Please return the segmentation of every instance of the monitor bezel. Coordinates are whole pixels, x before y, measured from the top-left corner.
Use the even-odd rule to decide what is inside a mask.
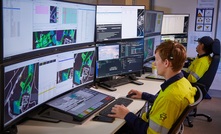
[[[3,61],[3,30],[1,30],[0,35],[0,44],[1,42],[0,49],[0,65]],[[0,12],[0,16],[2,19],[0,22],[0,28],[3,29],[3,1],[0,1],[0,5],[1,9]]]
[[[0,90],[1,88],[0,93],[0,133],[2,133],[4,129],[4,117],[3,119],[4,115],[4,89],[3,91],[4,87],[4,84],[0,84]],[[2,64],[0,64],[0,80],[1,82],[4,81],[4,73],[3,75],[4,69]]]

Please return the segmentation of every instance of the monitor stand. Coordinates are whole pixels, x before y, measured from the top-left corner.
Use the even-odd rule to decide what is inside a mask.
[[[56,123],[60,122],[60,120],[52,118],[44,117],[43,115],[44,111],[48,109],[48,107],[44,106],[36,110],[35,111],[35,112],[30,114],[29,116],[28,114],[28,119],[32,120],[43,121],[47,122]]]
[[[102,78],[96,79],[95,85],[96,83],[96,88],[98,88],[98,86],[99,86],[110,91],[116,91],[117,89],[113,87],[106,86],[106,85],[101,82],[103,81],[107,81],[112,80],[114,76],[110,77]]]
[[[17,134],[18,130],[16,125],[14,125],[12,126],[3,132],[2,134]],[[2,132],[2,131],[1,130],[1,132]]]
[[[140,81],[138,81],[138,79],[135,74],[130,74],[129,73],[128,78],[132,80],[131,83],[138,85],[143,85],[144,83]]]
[[[64,112],[62,112],[50,107],[47,108],[43,110],[39,111],[36,113],[30,116],[29,115],[29,119],[35,120],[48,122],[57,123],[61,121],[71,123],[78,124],[82,124],[85,122],[83,121],[78,121],[73,118],[74,117]]]
[[[138,79],[135,74],[129,74],[128,77],[129,79],[135,81],[133,80],[138,80]]]
[[[110,91],[116,91],[117,89],[113,87],[109,87],[101,83],[100,82],[99,86],[104,88],[105,89],[109,90]]]
[[[106,81],[102,82],[98,82],[98,84],[99,86],[104,88],[105,89],[106,89],[110,91],[116,91],[117,89],[115,87],[130,83],[132,83],[138,85],[143,85],[144,83],[140,81],[138,81],[138,77],[137,79],[136,74],[126,74],[128,75],[120,76],[118,77],[120,78],[116,78],[116,76],[113,76],[111,80],[110,78],[110,84],[107,79],[107,84]],[[117,85],[112,84],[114,83]]]

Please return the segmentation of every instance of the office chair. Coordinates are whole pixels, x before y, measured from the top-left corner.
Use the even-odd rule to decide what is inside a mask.
[[[189,104],[184,110],[179,117],[172,126],[169,131],[168,134],[177,134],[179,129],[181,129],[179,128],[184,126],[182,124],[186,117],[188,116],[189,112],[196,108],[199,103],[200,103],[203,98],[203,95],[201,90],[198,86],[194,86],[197,88],[196,94],[194,98],[195,98],[195,102],[193,104]],[[182,130],[181,134],[183,132]],[[183,127],[182,129],[184,129]],[[180,132],[178,133],[180,134]]]
[[[220,59],[220,41],[218,39],[214,39],[214,43],[212,47],[213,54],[211,63],[208,69],[205,73],[196,83],[192,83],[192,85],[196,85],[200,88],[203,93],[203,98],[205,98],[205,96],[209,94],[206,93],[208,92],[211,85],[213,81],[217,71],[219,65]],[[194,116],[194,117],[198,116],[202,116],[206,117],[208,122],[211,122],[212,120],[212,119],[209,115],[203,114],[199,114],[197,113],[197,109],[196,107],[193,111],[193,114],[188,115],[190,116]],[[187,119],[189,127],[193,127],[193,125],[187,116]]]
[[[219,65],[220,59],[220,41],[218,39],[214,39],[214,43],[212,47],[213,54],[211,63],[208,69],[205,73],[197,82],[198,83],[205,85],[207,93],[213,81],[217,71]]]

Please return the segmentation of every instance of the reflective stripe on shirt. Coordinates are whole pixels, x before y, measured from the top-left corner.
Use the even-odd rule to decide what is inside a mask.
[[[200,78],[195,72],[191,71],[190,74],[194,76],[194,78],[198,81]]]
[[[153,121],[151,119],[149,122],[149,127],[156,132],[162,134],[167,134],[169,130],[170,129],[164,128],[166,127],[161,126]]]

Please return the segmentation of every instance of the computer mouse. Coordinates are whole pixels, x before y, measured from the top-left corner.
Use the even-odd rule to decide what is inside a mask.
[[[133,93],[129,94],[125,97],[130,98],[132,97],[130,96],[136,95],[136,93]]]

